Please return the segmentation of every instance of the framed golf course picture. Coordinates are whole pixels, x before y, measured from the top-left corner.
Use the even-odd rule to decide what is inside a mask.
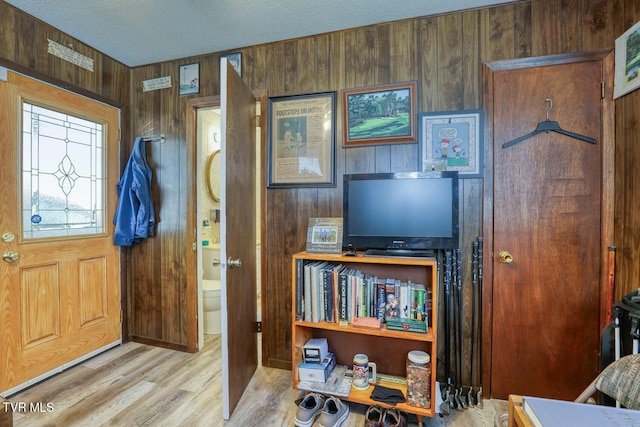
[[[405,143],[416,143],[416,82],[407,82],[405,83],[389,84],[371,87],[355,89],[346,89],[342,91],[343,105],[343,130],[344,134],[343,143],[344,147],[378,144]]]

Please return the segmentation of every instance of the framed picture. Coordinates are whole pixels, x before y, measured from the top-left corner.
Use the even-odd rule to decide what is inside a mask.
[[[483,129],[483,110],[467,110],[465,111],[458,111],[427,113],[419,113],[420,166],[421,171],[458,171],[460,178],[482,177],[483,149],[482,145]]]
[[[191,64],[185,64],[179,66],[179,96],[186,95],[195,94],[199,93],[199,63],[193,63]]]
[[[242,53],[240,52],[235,52],[237,53],[232,53],[219,56],[221,61],[223,57],[228,59],[227,60],[230,64],[233,67],[240,77],[242,77]]]
[[[626,94],[640,87],[640,22],[638,22],[618,38],[615,43],[615,66],[614,89],[614,99]]]
[[[310,218],[308,227],[306,251],[309,252],[332,253],[342,253],[343,218],[335,218]]]
[[[342,91],[343,109],[343,126],[344,136],[343,143],[344,147],[377,144],[404,143],[416,143],[415,126],[416,98],[416,82],[406,82],[408,83],[390,84],[358,89],[346,89]]]
[[[268,175],[267,184],[268,188],[289,187],[335,187],[335,92],[320,93],[268,98]]]

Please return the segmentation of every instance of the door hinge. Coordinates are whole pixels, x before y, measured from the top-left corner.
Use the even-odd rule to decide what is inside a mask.
[[[259,322],[256,322],[256,332],[261,333],[262,331],[262,326],[261,321],[257,321]]]
[[[601,99],[605,99],[605,83],[603,80],[601,83]]]

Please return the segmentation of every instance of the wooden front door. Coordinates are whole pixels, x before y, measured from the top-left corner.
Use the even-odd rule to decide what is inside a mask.
[[[611,140],[606,131],[612,110],[609,64],[600,56],[586,55],[494,64],[484,70],[489,93],[485,100],[492,131],[493,171],[493,205],[487,213],[485,228],[490,231],[488,267],[494,278],[485,290],[485,312],[490,314],[490,355],[489,366],[491,397],[506,398],[510,393],[573,400],[598,374],[599,347],[606,247],[611,244],[612,223],[610,191],[612,161]],[[503,145],[537,129],[538,124],[546,120],[547,116],[564,130],[594,138],[595,144],[555,132],[543,132],[507,147]]]
[[[223,398],[223,417],[228,420],[243,394],[257,367],[257,336],[256,321],[257,300],[256,291],[256,98],[227,61],[223,60],[221,64],[221,170],[225,171],[221,181],[221,258],[223,262],[221,273],[221,302],[224,308],[222,314]],[[238,261],[241,265],[234,265],[233,261]]]
[[[116,109],[9,71],[6,81],[0,81],[0,150],[3,166],[0,170],[0,226],[3,260],[0,265],[0,392],[20,388],[86,356],[121,342],[120,310],[119,251],[113,243],[112,217],[116,201],[115,187],[118,180],[118,155],[119,113]]]

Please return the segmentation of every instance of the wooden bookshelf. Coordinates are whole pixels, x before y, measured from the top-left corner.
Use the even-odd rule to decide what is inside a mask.
[[[431,408],[421,408],[404,403],[394,406],[399,410],[417,415],[420,424],[423,416],[431,417],[435,416],[437,341],[436,337],[437,325],[436,313],[438,297],[437,262],[432,258],[392,257],[348,256],[338,254],[324,254],[303,252],[294,255],[292,261],[292,379],[293,387],[297,388],[299,382],[298,378],[297,367],[302,360],[302,347],[310,338],[327,338],[330,352],[336,354],[336,364],[352,367],[353,356],[357,353],[367,354],[370,361],[376,362],[378,373],[406,377],[406,361],[408,352],[414,350],[424,351],[431,356]],[[427,333],[422,333],[388,330],[383,325],[381,329],[364,329],[332,322],[316,322],[296,320],[296,291],[301,288],[296,270],[299,260],[305,262],[326,261],[332,264],[341,264],[379,277],[394,278],[424,284],[431,292],[431,311],[428,315],[429,323]],[[387,406],[369,398],[373,388],[373,384],[368,390],[360,391],[352,388],[349,395],[340,399],[361,404]],[[406,397],[407,393],[406,385],[381,381],[377,383],[390,388],[400,389]]]

